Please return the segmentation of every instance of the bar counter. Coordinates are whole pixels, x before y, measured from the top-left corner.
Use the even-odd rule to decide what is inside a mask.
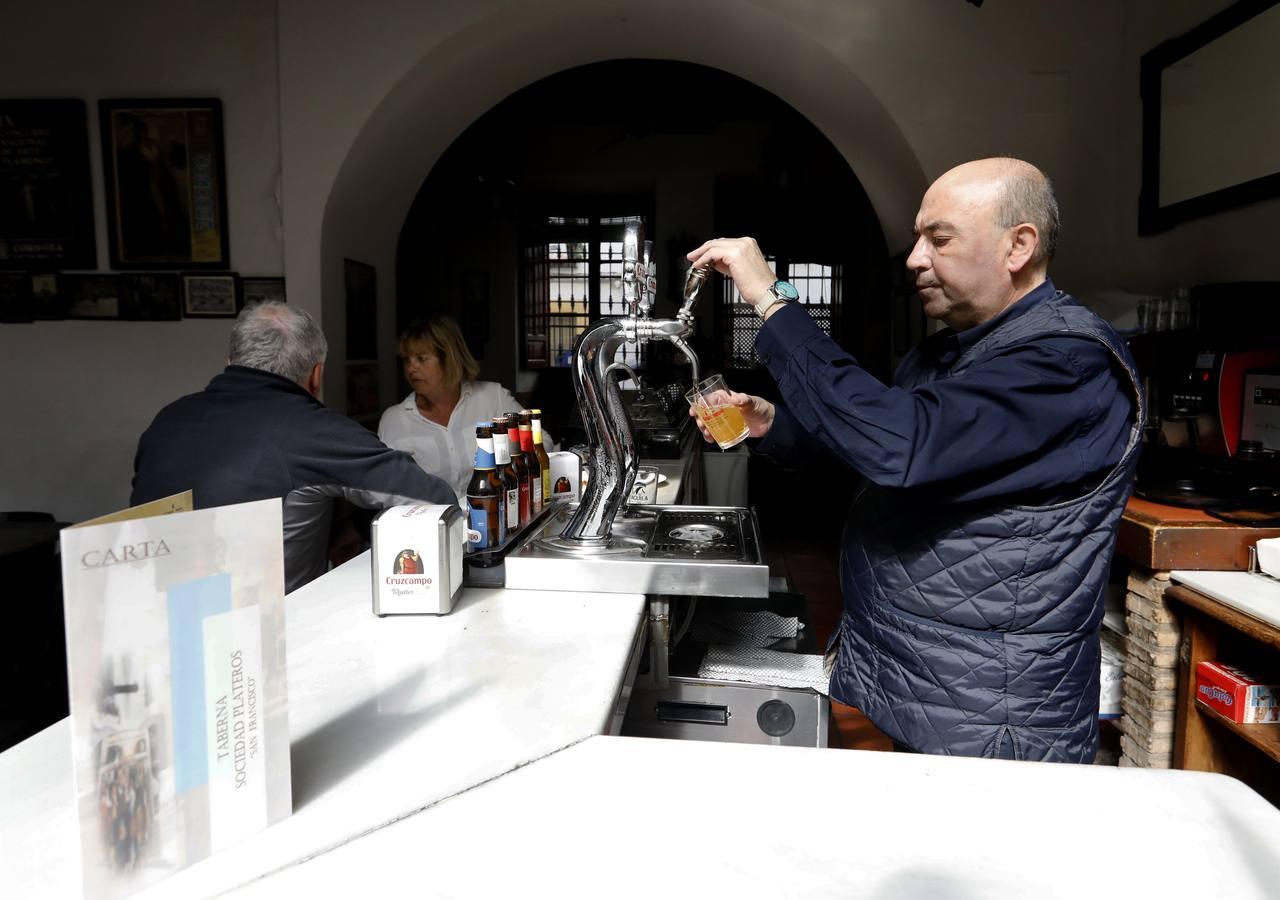
[[[281,822],[158,883],[136,896],[188,898],[220,893],[326,851],[611,727],[643,620],[644,597],[631,595],[465,589],[451,615],[377,618],[372,614],[369,557],[367,552],[286,597],[293,814]],[[75,897],[81,893],[78,827],[74,815],[69,720],[64,719],[0,755],[0,897]]]
[[[887,753],[651,740],[610,736],[643,623],[644,598],[634,595],[469,590],[449,617],[376,619],[370,612],[368,558],[363,555],[287,598],[294,815],[152,887],[138,897],[511,896],[815,896],[888,897],[1273,896],[1280,865],[1280,812],[1240,782],[1217,774],[980,760]],[[72,803],[68,724],[65,720],[0,755],[0,897],[71,897],[79,895],[79,847]]]
[[[1280,812],[1241,782],[1216,774],[955,758],[908,754],[607,737],[595,737],[237,893],[237,900],[319,896],[442,897],[778,898],[789,897],[936,900],[940,898],[1274,898],[1280,865]]]

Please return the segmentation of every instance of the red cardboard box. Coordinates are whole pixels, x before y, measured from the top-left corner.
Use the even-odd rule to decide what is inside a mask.
[[[1280,722],[1280,686],[1263,684],[1248,674],[1236,668],[1219,662],[1204,661],[1197,664],[1196,681],[1196,696],[1198,700],[1232,721],[1244,724]]]

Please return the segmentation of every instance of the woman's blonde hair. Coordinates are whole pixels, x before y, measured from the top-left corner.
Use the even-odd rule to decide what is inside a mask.
[[[441,314],[432,314],[413,322],[401,333],[398,343],[398,350],[402,358],[414,352],[432,351],[440,358],[446,383],[452,387],[466,381],[474,381],[479,375],[479,365],[469,350],[458,325],[451,317]]]

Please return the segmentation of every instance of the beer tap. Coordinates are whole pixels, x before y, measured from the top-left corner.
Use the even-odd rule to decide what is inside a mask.
[[[601,319],[588,326],[576,341],[572,361],[572,378],[586,432],[591,476],[578,508],[556,542],[582,552],[604,551],[609,548],[612,523],[631,492],[639,465],[629,417],[611,375],[618,349],[625,345],[666,339],[689,360],[694,385],[699,381],[699,362],[686,340],[694,331],[693,307],[710,270],[704,267],[690,270],[685,279],[682,305],[673,319],[657,319],[649,317],[658,282],[652,242],[644,240],[642,223],[627,224],[623,242],[622,289],[628,314],[624,317]]]

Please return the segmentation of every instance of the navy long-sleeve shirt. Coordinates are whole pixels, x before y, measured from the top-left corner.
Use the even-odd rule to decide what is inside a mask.
[[[1123,374],[1105,346],[1089,338],[1053,335],[1003,352],[950,378],[945,374],[963,351],[995,328],[1056,295],[1054,284],[1047,280],[1005,311],[982,325],[960,332],[944,328],[910,351],[943,374],[938,379],[910,390],[878,382],[818,327],[800,305],[792,304],[770,317],[757,336],[757,352],[777,381],[783,399],[769,433],[755,446],[757,451],[797,465],[811,462],[824,451],[878,484],[897,487],[933,487],[958,502],[1008,495],[1026,495],[1045,503],[1075,486],[1101,478],[1123,457],[1133,417],[1133,403]]]

